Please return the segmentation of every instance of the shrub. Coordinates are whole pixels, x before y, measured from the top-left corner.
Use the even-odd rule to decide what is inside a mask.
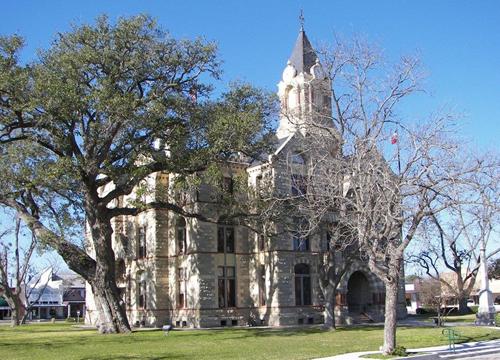
[[[407,349],[403,346],[396,346],[394,350],[392,351],[391,355],[398,356],[408,356],[408,354]]]

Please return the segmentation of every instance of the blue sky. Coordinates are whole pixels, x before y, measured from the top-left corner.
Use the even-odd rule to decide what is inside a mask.
[[[340,1],[336,0],[308,1],[303,0],[263,1],[212,1],[192,0],[178,1],[142,0],[73,1],[63,0],[30,1],[24,0],[4,1],[0,18],[0,34],[18,33],[26,38],[28,45],[23,55],[26,60],[35,56],[37,48],[47,47],[57,32],[68,30],[71,23],[91,23],[99,14],[106,13],[112,18],[140,13],[147,13],[157,18],[159,23],[177,37],[194,37],[200,35],[219,44],[220,56],[224,62],[224,81],[243,80],[274,91],[299,29],[298,17],[300,9],[304,10],[306,32],[313,43],[329,42],[335,32],[345,37],[354,33],[363,35],[383,48],[389,58],[395,59],[402,54],[419,52],[428,75],[425,99],[409,103],[405,113],[416,120],[424,113],[442,105],[450,106],[463,115],[463,134],[481,147],[497,147],[497,138],[500,133],[500,1],[435,1],[431,0],[401,1]]]
[[[360,34],[382,47],[389,58],[396,59],[402,54],[419,52],[428,75],[425,95],[407,104],[404,113],[417,121],[420,116],[442,105],[451,106],[464,115],[461,121],[463,135],[471,139],[473,144],[482,148],[497,148],[500,134],[500,1],[430,0],[409,1],[367,0],[363,1],[313,0],[262,1],[196,0],[173,1],[147,0],[89,0],[85,1],[53,0],[38,1],[16,0],[3,0],[0,16],[0,35],[18,33],[26,38],[27,46],[23,54],[23,60],[28,61],[36,56],[36,49],[48,47],[57,32],[69,30],[71,24],[90,23],[100,14],[107,13],[112,19],[142,13],[150,14],[176,37],[192,38],[200,35],[218,43],[224,71],[224,77],[221,86],[231,80],[244,80],[274,92],[298,33],[300,8],[304,11],[306,31],[313,45],[331,40],[334,33],[347,37],[353,34]]]

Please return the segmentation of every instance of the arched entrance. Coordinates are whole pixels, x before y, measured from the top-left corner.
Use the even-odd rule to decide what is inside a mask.
[[[366,276],[360,271],[355,271],[350,277],[348,281],[347,290],[347,301],[348,309],[349,313],[362,313],[367,311],[370,304],[371,294],[370,285],[368,280]]]

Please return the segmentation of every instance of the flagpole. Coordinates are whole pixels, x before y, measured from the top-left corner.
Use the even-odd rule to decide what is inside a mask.
[[[400,153],[400,149],[399,132],[397,128],[395,132],[396,134],[396,138],[397,152],[398,170],[398,175],[401,176],[401,168]]]

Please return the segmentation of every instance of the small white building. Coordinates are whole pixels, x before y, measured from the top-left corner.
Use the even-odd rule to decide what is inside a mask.
[[[71,272],[60,274],[55,274],[52,268],[47,268],[38,276],[28,283],[30,290],[28,290],[29,297],[28,302],[33,305],[29,319],[44,319],[73,317],[84,316],[85,306],[85,287],[83,279],[75,273]]]
[[[422,302],[421,304],[419,296],[420,288],[420,281],[417,279],[410,283],[405,283],[405,293],[406,307],[408,314],[416,314],[418,309],[422,307]]]

